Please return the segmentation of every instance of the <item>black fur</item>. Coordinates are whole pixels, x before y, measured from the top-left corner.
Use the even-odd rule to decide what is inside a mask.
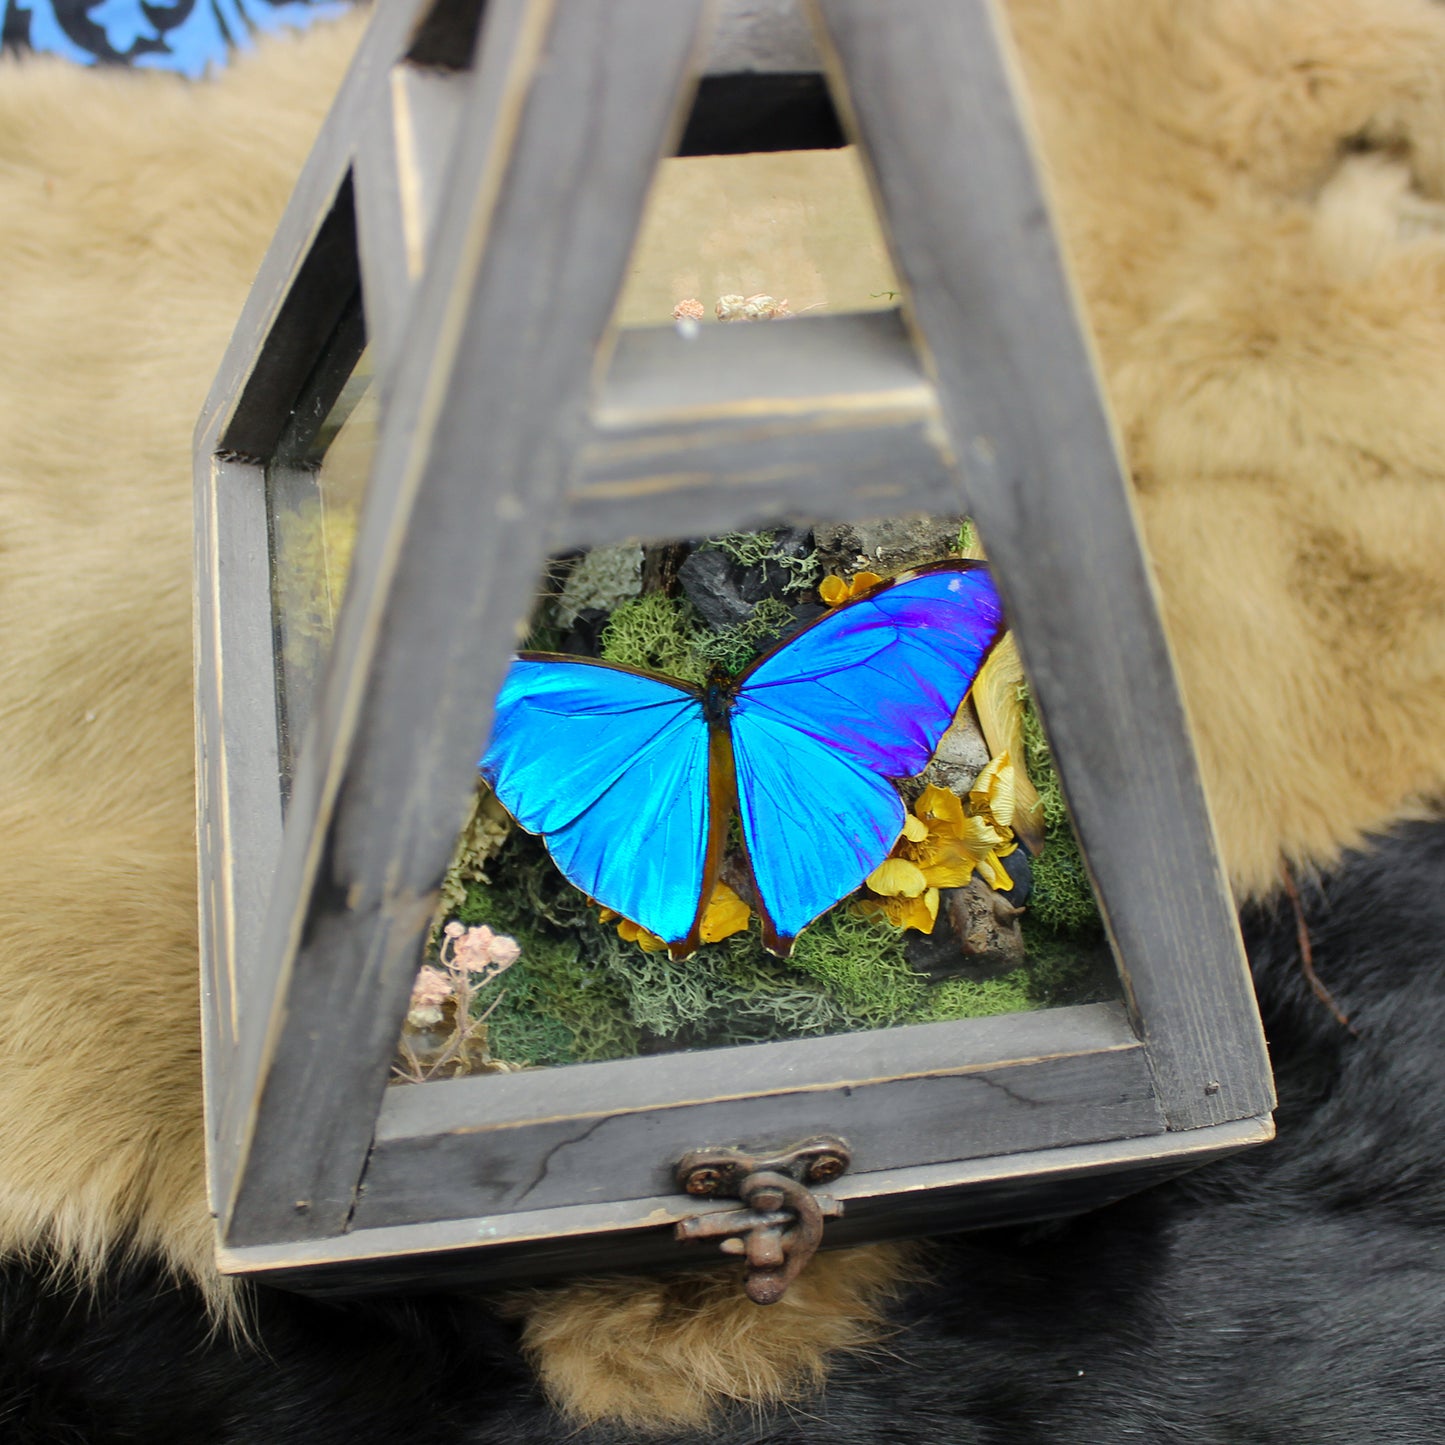
[[[1358,1032],[1351,1035],[1313,995],[1302,972],[1290,905],[1250,910],[1243,920],[1277,1072],[1279,1140],[1069,1224],[955,1237],[940,1244],[934,1280],[904,1304],[895,1337],[870,1356],[840,1363],[822,1399],[758,1422],[741,1411],[706,1437],[720,1445],[1122,1445],[1420,1445],[1445,1439],[1445,1119],[1438,1096],[1445,1074],[1445,823],[1405,827],[1319,885],[1302,889],[1317,969]],[[348,1445],[482,1445],[636,1438],[574,1431],[550,1416],[521,1363],[510,1331],[473,1305],[440,1297],[333,1307],[266,1293],[259,1311],[260,1351],[209,1338],[196,1300],[142,1270],[120,1271],[97,1296],[47,1288],[38,1274],[14,1263],[0,1277],[0,1439],[10,1443]]]

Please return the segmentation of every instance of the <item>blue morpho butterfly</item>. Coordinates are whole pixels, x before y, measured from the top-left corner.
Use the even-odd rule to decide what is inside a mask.
[[[922,772],[1004,626],[1001,604],[987,568],[974,561],[945,561],[894,578],[839,606],[759,657],[735,678],[719,672],[699,686],[592,659],[524,652],[513,661],[498,699],[492,736],[480,770],[522,828],[540,834],[562,875],[593,899],[664,939],[676,959],[693,951],[725,851],[731,810],[737,807],[766,947],[786,957],[797,933],[853,890],[888,856],[904,825],[905,807],[893,780]]]

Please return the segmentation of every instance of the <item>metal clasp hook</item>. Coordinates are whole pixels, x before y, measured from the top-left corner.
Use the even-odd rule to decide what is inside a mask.
[[[678,1181],[688,1193],[706,1197],[739,1197],[745,1209],[697,1216],[680,1221],[674,1230],[679,1240],[720,1238],[722,1252],[743,1257],[748,1265],[745,1291],[756,1304],[777,1303],[814,1254],[821,1242],[824,1218],[842,1215],[842,1202],[812,1193],[804,1181],[821,1182],[841,1176],[852,1160],[847,1142],[827,1136],[808,1140],[776,1155],[760,1158],[732,1148],[690,1152],[677,1166]]]

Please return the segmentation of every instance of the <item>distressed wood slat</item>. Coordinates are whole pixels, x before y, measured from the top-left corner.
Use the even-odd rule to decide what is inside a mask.
[[[384,1141],[422,1134],[509,1127],[531,1122],[645,1110],[673,1102],[742,1097],[788,1088],[826,1087],[889,1078],[895,1075],[1008,1065],[1021,1061],[1131,1048],[1137,1041],[1124,1010],[1118,1003],[1096,1003],[968,1020],[652,1056],[536,1071],[483,1075],[388,1090],[378,1123],[378,1139]]]
[[[635,1268],[722,1263],[722,1256],[704,1248],[678,1245],[671,1227],[682,1218],[732,1208],[730,1203],[693,1200],[675,1193],[648,1199],[363,1230],[326,1241],[223,1249],[218,1260],[224,1272],[245,1274],[282,1287],[323,1295],[410,1288],[429,1280],[450,1287],[595,1271],[604,1257],[609,1268]],[[1017,1153],[999,1158],[842,1176],[826,1192],[844,1202],[845,1214],[825,1227],[824,1248],[947,1229],[976,1228],[1079,1213],[1274,1136],[1271,1119],[1264,1117],[1189,1132]]]
[[[463,816],[488,713],[544,543],[541,522],[583,429],[586,391],[653,169],[676,135],[701,5],[591,0],[497,0],[487,11],[458,153],[456,202],[439,224],[436,252],[421,286],[376,464],[376,479],[356,548],[326,688],[315,715],[316,751],[300,760],[267,936],[275,1011],[266,1037],[237,1070],[237,1102],[256,1100],[227,1234],[236,1243],[336,1233],[348,1218],[436,890]]]
[[[567,511],[552,533],[554,548],[640,536],[698,535],[811,514],[832,519],[958,509],[959,497],[954,471],[939,451],[944,441],[932,392],[898,312],[881,311],[759,326],[706,326],[690,337],[673,326],[622,331],[592,409],[593,427],[569,490]]]
[[[783,1089],[745,1099],[725,1098],[496,1130],[488,1129],[376,1141],[352,1221],[356,1228],[450,1217],[653,1196],[668,1192],[672,1164],[703,1141],[712,1144],[782,1143],[823,1133],[841,1134],[853,1148],[856,1167],[868,1171],[1158,1133],[1164,1129],[1140,1045],[995,1066],[846,1083],[805,1090]],[[718,1079],[716,1068],[707,1068],[702,1077]]]
[[[596,433],[581,452],[581,473],[551,531],[553,551],[640,537],[670,538],[757,529],[795,520],[854,520],[911,513],[958,514],[963,508],[953,472],[940,455],[936,421],[862,409],[791,414]]]
[[[423,69],[411,64],[394,65],[387,78],[386,101],[378,99],[369,115],[356,160],[358,228],[369,336],[380,375],[389,375],[409,315],[413,289],[422,274],[438,216],[468,82],[464,71]]]
[[[1268,1065],[1233,909],[1188,737],[1187,724],[1109,421],[1010,79],[994,7],[985,0],[961,0],[945,8],[924,0],[878,6],[870,0],[818,0],[835,68],[889,223],[896,263],[909,291],[911,316],[939,388],[939,404],[964,470],[970,509],[994,564],[1102,906],[1143,1024],[1166,1115],[1179,1130],[1260,1114],[1274,1105]]]
[[[349,177],[354,141],[381,77],[404,45],[418,7],[414,0],[393,0],[370,26],[300,176],[232,335],[196,429],[195,499],[197,552],[195,627],[200,936],[206,1085],[207,1153],[212,1209],[222,1211],[237,1182],[244,1111],[237,1113],[235,1090],[248,1036],[260,1036],[274,1001],[260,941],[281,835],[280,761],[265,511],[265,469],[236,457],[263,458],[277,442],[323,344],[355,292],[358,276]]]
[[[381,1223],[666,1192],[672,1162],[701,1143],[774,1148],[818,1132],[841,1132],[850,1140],[859,1170],[1160,1131],[1146,1062],[1123,1009],[1118,1004],[1096,1004],[984,1019],[440,1082],[388,1090],[353,1225],[362,1228]]]
[[[196,532],[198,585],[194,618],[197,658],[215,658],[215,666],[198,668],[196,704],[198,833],[202,1017],[208,1140],[215,1138],[215,1111],[236,1063],[242,1028],[257,1024],[257,1001],[247,987],[244,969],[257,953],[271,879],[258,860],[276,855],[281,835],[280,780],[273,643],[269,614],[270,574],[264,479],[260,468],[210,458],[196,481]],[[208,1147],[208,1180],[212,1203],[230,1194],[236,1161],[231,1151]]]
[[[603,431],[675,421],[772,415],[794,410],[821,413],[885,407],[896,414],[923,418],[936,416],[934,393],[898,311],[883,311],[802,318],[762,325],[745,323],[699,326],[694,336],[674,327],[633,328],[620,333],[591,414]]]

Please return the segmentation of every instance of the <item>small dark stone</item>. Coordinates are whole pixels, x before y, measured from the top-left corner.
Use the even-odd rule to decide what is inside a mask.
[[[787,585],[796,574],[782,564],[766,561],[740,569],[740,588],[742,596],[755,603],[767,598],[784,598]],[[800,559],[812,551],[813,535],[810,528],[788,528],[777,533],[772,549],[773,555]]]
[[[601,638],[610,615],[606,610],[587,608],[578,612],[572,626],[561,638],[557,650],[565,655],[600,657],[602,653]]]
[[[742,589],[741,568],[721,550],[707,549],[692,552],[678,569],[677,576],[685,594],[709,627],[716,631],[739,623],[751,614],[757,599],[744,597]]]
[[[792,607],[793,620],[793,626],[785,636],[810,624],[825,615],[830,609],[820,602],[804,602]]]
[[[931,981],[938,982],[960,975],[971,962],[962,955],[958,939],[945,917],[940,916],[932,933],[927,935],[909,930],[905,937],[905,958],[912,969],[929,977]]]
[[[768,599],[790,601],[798,594],[785,591],[795,575],[788,567],[768,559],[745,567],[720,548],[701,548],[691,553],[677,569],[677,577],[686,596],[712,630],[718,631],[749,619],[758,603]],[[801,559],[812,550],[812,531],[804,528],[791,528],[779,532],[772,549],[774,555]],[[803,620],[811,620],[825,609],[808,600],[793,610]]]
[[[1031,858],[1026,848],[1021,845],[1012,853],[1000,860],[1002,866],[1008,873],[1013,886],[1006,890],[999,890],[999,895],[1012,905],[1021,906],[1026,903],[1031,893],[1032,879]]]

